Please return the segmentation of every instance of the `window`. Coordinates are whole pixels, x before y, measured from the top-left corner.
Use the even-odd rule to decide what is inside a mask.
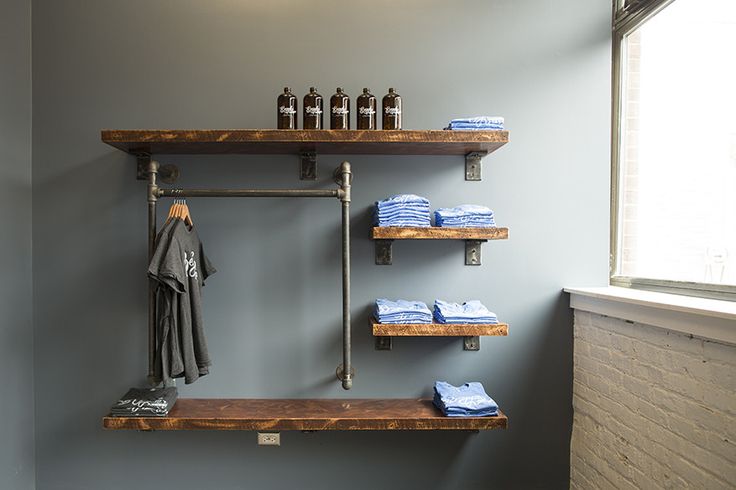
[[[670,290],[687,294],[730,296],[736,299],[736,0],[627,0],[617,12],[614,28],[614,86],[613,179],[612,284]]]

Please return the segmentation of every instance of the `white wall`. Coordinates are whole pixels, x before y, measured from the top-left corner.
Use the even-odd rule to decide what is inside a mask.
[[[574,328],[574,379],[573,398],[574,414],[571,450],[571,489],[607,488],[733,488],[736,483],[736,347],[700,339],[652,326],[576,310]]]

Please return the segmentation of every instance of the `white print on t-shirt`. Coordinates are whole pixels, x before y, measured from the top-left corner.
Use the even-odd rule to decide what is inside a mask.
[[[192,278],[197,279],[198,277],[197,266],[196,262],[194,258],[195,252],[191,251],[188,259],[185,251],[184,257],[184,261],[185,271],[186,275]]]

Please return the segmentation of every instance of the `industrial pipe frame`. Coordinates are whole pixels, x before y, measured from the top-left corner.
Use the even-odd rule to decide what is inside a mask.
[[[350,212],[352,173],[350,163],[344,160],[334,172],[335,181],[340,187],[333,190],[298,190],[294,189],[278,190],[234,189],[170,189],[158,187],[157,180],[160,164],[149,157],[147,168],[148,184],[148,241],[149,263],[154,254],[157,229],[157,200],[163,197],[335,197],[342,202],[342,307],[343,347],[343,363],[337,367],[336,374],[346,391],[352,387],[354,372],[351,361],[351,324],[350,301]],[[149,279],[148,326],[148,378],[153,384],[154,378],[156,340],[155,283]]]

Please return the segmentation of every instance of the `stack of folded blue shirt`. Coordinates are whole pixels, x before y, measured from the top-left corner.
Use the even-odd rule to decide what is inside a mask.
[[[451,130],[504,130],[504,117],[499,117],[479,116],[481,117],[462,118],[452,119],[449,125],[446,129]]]
[[[481,383],[477,382],[466,383],[461,386],[457,387],[443,381],[436,381],[434,388],[434,398],[433,403],[442,411],[445,416],[458,417],[471,417],[494,416],[498,415],[498,407],[495,401],[487,395]]]
[[[456,303],[447,302],[436,298],[434,305],[434,318],[438,323],[461,324],[497,324],[498,320],[497,315],[486,308],[480,301],[476,300],[467,301],[461,305]]]
[[[465,204],[452,208],[441,208],[435,211],[435,225],[439,227],[495,227],[494,212],[490,209],[484,206],[469,204]]]
[[[401,300],[393,301],[386,299],[377,299],[375,303],[375,317],[379,323],[412,324],[427,324],[432,323],[432,313],[424,302],[417,301],[411,301]]]
[[[430,203],[426,198],[411,194],[403,194],[390,197],[381,201],[376,202],[375,215],[375,222],[377,226],[429,227],[431,223],[430,212]]]

